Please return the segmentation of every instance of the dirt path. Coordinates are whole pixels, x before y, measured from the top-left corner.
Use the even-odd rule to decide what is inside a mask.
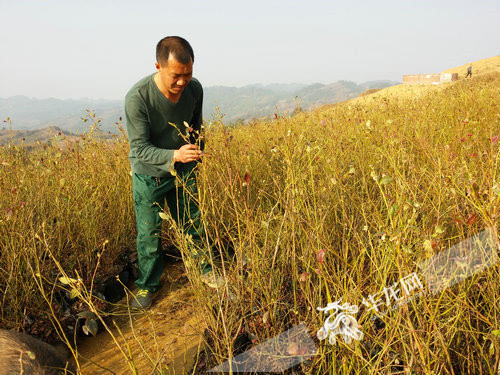
[[[130,350],[138,374],[149,374],[155,373],[181,374],[187,373],[192,367],[202,346],[203,323],[196,317],[193,294],[187,278],[182,262],[166,265],[163,280],[164,287],[155,299],[152,307],[147,313],[128,315],[125,301],[121,302],[122,306],[118,309],[122,314],[114,318],[121,333],[113,326],[113,334],[125,351]],[[78,347],[81,358],[80,362],[82,374],[132,374],[133,372],[110,334],[103,330],[95,337],[91,337],[83,341]]]

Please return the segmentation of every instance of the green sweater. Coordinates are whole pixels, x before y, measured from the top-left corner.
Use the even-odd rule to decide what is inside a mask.
[[[178,102],[174,103],[167,99],[154,82],[154,73],[138,81],[128,92],[125,99],[125,110],[126,124],[130,147],[129,158],[133,172],[156,177],[171,177],[170,169],[174,168],[178,170],[193,167],[197,162],[183,164],[179,162],[173,164],[173,157],[174,151],[187,143],[178,133],[182,132],[185,136],[188,131],[183,122],[187,122],[194,130],[191,134],[191,144],[198,138],[196,131],[201,133],[203,90],[201,84],[197,79],[193,78],[185,88]],[[175,127],[169,123],[175,123]]]

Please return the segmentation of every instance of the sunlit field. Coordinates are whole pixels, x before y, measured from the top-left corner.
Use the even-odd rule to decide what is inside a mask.
[[[216,263],[227,284],[215,292],[201,285],[186,238],[166,219],[165,235],[175,242],[182,252],[197,304],[195,312],[206,328],[202,372],[241,352],[240,337],[247,337],[246,350],[304,322],[317,348],[317,354],[293,369],[297,373],[496,374],[500,363],[500,296],[498,263],[441,292],[414,299],[381,315],[362,302],[418,270],[417,264],[488,228],[497,228],[500,217],[500,74],[492,73],[440,87],[428,87],[426,94],[401,96],[376,95],[370,99],[349,101],[292,116],[278,112],[274,119],[227,127],[219,117],[205,122],[206,153],[198,175],[200,205],[207,234],[215,241],[214,252],[226,250],[221,244],[233,243],[236,250],[234,259]],[[0,287],[1,327],[23,329],[46,338],[64,330],[71,341],[75,324],[70,315],[89,310],[98,314],[102,324],[113,325],[103,317],[106,304],[91,295],[93,283],[120,271],[113,268],[135,252],[135,226],[128,158],[128,143],[123,133],[108,141],[98,140],[95,116],[88,116],[93,129],[76,143],[56,139],[53,144],[29,150],[22,146],[0,147]],[[340,299],[360,309],[354,315],[365,337],[347,344],[338,336],[335,346],[316,337],[327,315],[317,309]],[[58,297],[64,286],[78,302],[69,307],[63,305]],[[123,351],[123,372],[152,373],[153,369],[135,369]]]

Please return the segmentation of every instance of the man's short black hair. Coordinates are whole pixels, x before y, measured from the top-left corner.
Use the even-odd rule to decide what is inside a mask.
[[[188,41],[181,37],[177,36],[168,36],[159,41],[156,48],[156,60],[160,65],[165,66],[170,55],[171,55],[178,61],[183,64],[187,64],[190,62],[194,62],[194,52]]]

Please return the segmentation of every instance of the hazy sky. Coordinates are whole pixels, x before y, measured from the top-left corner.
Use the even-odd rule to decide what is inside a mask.
[[[329,83],[344,79],[359,82],[380,79],[401,80],[401,74],[437,72],[472,61],[497,55],[500,51],[500,4],[499,0],[475,1],[416,1],[394,0],[362,1],[308,0],[296,1],[250,0],[161,1],[97,0],[0,0],[1,33],[0,38],[0,97],[23,95],[34,97],[121,99],[132,85],[145,75],[154,72],[155,50],[157,41],[166,35],[181,35],[190,42],[195,52],[194,74],[204,86],[221,85],[239,86],[255,83]]]

